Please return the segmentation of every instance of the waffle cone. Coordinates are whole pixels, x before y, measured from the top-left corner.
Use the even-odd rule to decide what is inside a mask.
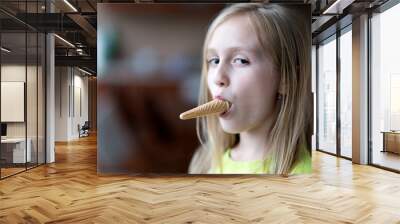
[[[180,114],[180,119],[185,120],[203,116],[222,113],[228,110],[230,106],[229,102],[218,99],[214,99],[214,100],[204,104],[192,109]]]

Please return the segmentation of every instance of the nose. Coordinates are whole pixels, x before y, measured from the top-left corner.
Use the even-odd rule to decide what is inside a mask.
[[[215,77],[214,82],[218,87],[227,87],[229,84],[229,80],[228,76],[225,71],[224,69],[220,68],[218,72],[217,70]]]

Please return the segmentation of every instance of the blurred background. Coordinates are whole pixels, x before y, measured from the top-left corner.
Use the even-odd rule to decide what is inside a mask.
[[[98,13],[98,67],[98,172],[106,173],[187,173],[190,160],[199,143],[196,133],[195,120],[183,121],[178,118],[180,113],[197,105],[201,68],[202,46],[209,23],[225,5],[219,4],[145,4],[138,5],[128,4],[105,4],[97,5]]]

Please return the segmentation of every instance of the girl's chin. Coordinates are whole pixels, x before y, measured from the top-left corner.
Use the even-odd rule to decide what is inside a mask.
[[[220,124],[223,131],[230,134],[236,134],[241,132],[241,129],[232,123],[233,122],[227,121],[220,121]]]

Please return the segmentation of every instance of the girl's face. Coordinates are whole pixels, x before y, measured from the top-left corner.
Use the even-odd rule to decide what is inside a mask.
[[[274,114],[280,81],[280,76],[275,70],[268,52],[263,52],[262,48],[257,38],[255,31],[252,26],[249,17],[240,15],[230,18],[218,26],[211,37],[208,45],[206,58],[208,66],[207,83],[213,98],[220,98],[230,101],[232,106],[229,111],[222,115],[219,115],[219,121],[224,131],[233,134],[248,131],[259,128],[271,123],[275,119]]]

